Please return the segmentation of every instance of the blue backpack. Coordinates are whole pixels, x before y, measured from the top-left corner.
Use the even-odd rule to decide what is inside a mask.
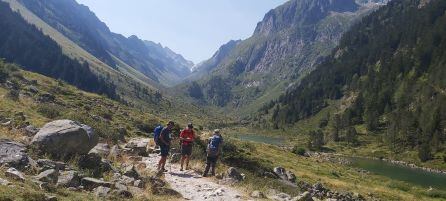
[[[163,131],[163,126],[160,125],[158,126],[154,129],[154,140],[157,146],[159,143],[159,139],[162,129]]]
[[[217,156],[219,151],[219,147],[222,141],[223,140],[221,136],[217,135],[214,135],[210,140],[210,141],[208,145],[208,156]]]

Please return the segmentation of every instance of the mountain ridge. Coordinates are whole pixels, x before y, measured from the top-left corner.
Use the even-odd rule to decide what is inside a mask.
[[[242,109],[246,112],[255,112],[259,106],[276,97],[297,79],[306,75],[314,66],[322,61],[324,57],[329,55],[331,49],[335,47],[341,36],[348,28],[363,16],[376,9],[381,5],[373,3],[358,3],[353,0],[330,1],[326,0],[311,1],[307,0],[303,1],[292,0],[268,12],[263,19],[257,26],[251,37],[238,43],[236,47],[232,49],[217,63],[207,66],[208,71],[193,72],[191,76],[200,83],[204,96],[203,100],[211,104],[217,98],[225,101],[217,101],[219,107]],[[216,86],[209,83],[218,80],[223,80],[225,89],[216,90],[220,93],[213,93],[209,86]],[[212,77],[221,77],[216,80]]]
[[[183,73],[189,73],[185,68],[189,69],[191,64],[181,56],[173,59],[165,55],[153,54],[150,52],[167,53],[162,49],[153,49],[158,46],[146,47],[144,41],[135,36],[125,37],[119,34],[113,33],[87,6],[78,4],[75,0],[49,0],[44,3],[36,0],[18,0],[18,2],[35,14],[44,21],[100,60],[113,68],[117,68],[117,62],[113,57],[118,58],[127,65],[135,69],[154,81],[164,85],[171,85],[181,81],[181,77],[184,77]],[[167,77],[166,74],[173,74],[174,76]]]

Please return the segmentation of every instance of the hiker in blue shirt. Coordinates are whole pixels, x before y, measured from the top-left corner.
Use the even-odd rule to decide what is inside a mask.
[[[207,148],[207,157],[205,170],[203,174],[203,178],[208,176],[209,170],[211,170],[211,175],[215,177],[215,167],[219,156],[220,156],[222,144],[223,144],[223,139],[218,128],[214,132],[213,136],[209,139],[209,142]]]
[[[169,121],[169,122],[165,128],[163,128],[159,135],[158,144],[160,148],[161,155],[161,159],[159,160],[158,167],[158,171],[161,172],[167,172],[167,170],[165,168],[166,161],[169,154],[171,141],[171,133],[174,126],[174,122],[173,121]]]

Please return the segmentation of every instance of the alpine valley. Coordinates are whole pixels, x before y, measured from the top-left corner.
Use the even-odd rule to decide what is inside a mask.
[[[266,13],[248,39],[235,38],[220,47],[211,58],[196,64],[159,43],[133,35],[128,37],[111,31],[88,7],[73,0],[0,0],[0,200],[252,200],[305,201],[422,200],[446,200],[446,38],[446,0],[290,0]],[[155,144],[155,127],[173,121],[176,125],[170,129],[172,140],[166,169],[157,170],[161,151]],[[215,178],[202,175],[209,156],[211,137],[220,131],[225,141],[220,147]],[[179,132],[191,122],[195,136],[192,146],[190,166],[183,169],[180,165],[184,144]]]

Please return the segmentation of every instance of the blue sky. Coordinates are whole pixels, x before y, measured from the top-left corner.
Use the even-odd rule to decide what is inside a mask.
[[[77,0],[78,2],[88,6],[103,21],[109,26],[112,31],[126,36],[135,35],[143,39],[159,42],[196,63],[209,58],[221,45],[232,39],[244,39],[250,36],[254,30],[257,23],[262,20],[265,13],[283,3],[287,0]]]

